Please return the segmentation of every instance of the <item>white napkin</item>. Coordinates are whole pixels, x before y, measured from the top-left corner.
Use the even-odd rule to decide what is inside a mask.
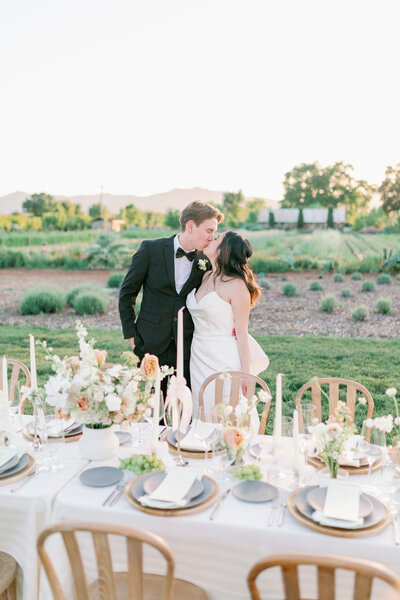
[[[199,475],[199,471],[192,469],[170,469],[167,473],[163,481],[151,494],[142,496],[137,499],[142,505],[157,508],[177,508],[185,506],[188,502],[184,497],[190,490],[195,480]]]
[[[319,511],[314,511],[311,516],[312,519],[317,522],[324,526],[336,527],[344,529],[357,529],[363,527],[364,523],[364,519],[360,518],[355,521],[350,521],[337,519],[323,516],[323,514]]]
[[[0,446],[0,468],[8,462],[14,457],[15,457],[18,452],[20,452],[21,451],[17,448],[2,446]]]
[[[196,424],[197,420],[194,419],[191,427],[185,436],[181,439],[181,449],[191,451],[204,451],[204,444],[195,434],[196,428]],[[201,437],[211,436],[214,431],[219,425],[207,422],[200,422],[199,426],[200,426]],[[210,444],[208,444],[208,449],[210,449]]]

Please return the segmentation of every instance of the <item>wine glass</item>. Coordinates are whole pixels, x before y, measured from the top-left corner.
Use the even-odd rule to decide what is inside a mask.
[[[217,426],[218,422],[217,414],[213,410],[211,414],[206,412],[204,408],[199,406],[194,424],[194,433],[196,438],[203,444],[205,456],[204,472],[207,472],[208,462],[208,451],[217,437],[219,433]]]
[[[377,459],[381,458],[384,460],[385,456],[386,442],[386,436],[385,431],[377,427],[372,423],[367,420],[362,424],[361,437],[362,439],[361,448],[365,455],[369,466],[368,473],[368,486],[371,487],[371,480],[372,466]]]
[[[158,419],[159,423],[162,423],[164,416],[164,400],[163,393],[161,390],[157,399],[153,389],[148,402],[145,414],[145,419],[149,424],[153,426],[154,422],[154,413],[157,412],[157,403],[158,405],[158,415],[159,415]]]
[[[299,412],[299,418],[302,423],[303,427],[303,431],[302,435],[307,439],[311,438],[312,431],[316,421],[317,417],[317,407],[309,402],[301,402],[298,408]]]

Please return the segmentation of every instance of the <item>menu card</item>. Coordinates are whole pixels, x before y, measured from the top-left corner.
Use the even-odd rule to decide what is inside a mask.
[[[359,518],[360,486],[355,484],[351,484],[334,480],[329,480],[327,483],[327,490],[324,508],[323,511],[323,516],[348,521],[357,521]]]

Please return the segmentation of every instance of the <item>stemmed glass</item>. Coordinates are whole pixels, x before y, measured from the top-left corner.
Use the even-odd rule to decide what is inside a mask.
[[[217,427],[218,422],[218,418],[214,410],[211,414],[210,414],[205,411],[204,407],[199,407],[198,409],[194,426],[194,434],[197,439],[202,442],[204,449],[205,457],[204,472],[207,472],[208,462],[208,452],[209,448],[219,437],[219,431]]]
[[[386,442],[386,436],[385,431],[375,426],[368,423],[369,422],[365,420],[362,426],[361,437],[362,439],[361,448],[365,454],[369,466],[368,473],[368,486],[371,486],[371,480],[372,466],[377,459],[381,457],[384,461],[385,456]]]

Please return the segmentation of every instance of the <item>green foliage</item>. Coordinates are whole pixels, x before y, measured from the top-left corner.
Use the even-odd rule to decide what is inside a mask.
[[[313,281],[312,283],[311,281],[310,288],[308,288],[312,291],[319,291],[323,290],[323,286],[322,285],[319,281]]]
[[[392,304],[390,299],[380,298],[382,299],[378,299],[375,305],[375,308],[377,312],[384,315],[389,314],[392,312]]]
[[[312,257],[305,255],[299,255],[301,256],[296,256],[294,260],[293,265],[295,269],[308,270],[317,269],[321,267],[321,266],[320,262],[316,259]]]
[[[367,280],[363,282],[362,289],[363,292],[371,292],[376,290],[376,286],[374,282],[371,280]]]
[[[382,273],[378,275],[377,279],[377,283],[382,285],[383,284],[390,284],[392,283],[392,279],[390,275],[385,273]]]
[[[266,273],[281,273],[286,272],[291,270],[291,266],[289,265],[287,261],[277,258],[272,257],[268,254],[262,251],[255,251],[249,261],[250,267],[256,274],[261,272]]]
[[[336,298],[332,295],[325,295],[321,300],[319,306],[319,310],[325,312],[334,312],[339,305],[339,304]]]
[[[110,233],[104,232],[99,234],[98,238],[96,240],[96,245],[87,250],[87,258],[90,268],[118,268],[119,266],[123,266],[123,257],[130,253],[129,249],[121,242],[115,240],[115,236]]]
[[[269,212],[269,227],[272,229],[274,229],[276,225],[274,213],[271,209]]]
[[[240,189],[238,193],[228,192],[224,193],[222,211],[225,216],[224,223],[229,227],[236,227],[244,215],[243,212],[244,198],[243,193]]]
[[[351,279],[355,281],[360,280],[362,280],[362,274],[358,272],[354,272],[352,275]]]
[[[109,278],[107,282],[107,286],[111,288],[120,288],[121,285],[125,277],[125,273],[121,273],[117,272],[118,273],[112,273]]]
[[[287,296],[294,296],[298,295],[298,289],[296,285],[292,283],[288,283],[284,285],[282,289],[283,294]]]
[[[54,197],[48,194],[42,193],[37,194],[33,194],[24,201],[22,207],[24,212],[32,213],[35,217],[42,217],[46,213],[52,212],[57,208],[57,203]]]
[[[385,178],[381,184],[379,190],[381,197],[383,210],[387,213],[396,212],[400,211],[400,162],[394,167],[388,166],[385,172]]]
[[[165,216],[164,223],[165,227],[167,227],[177,231],[180,230],[180,210],[168,209],[166,214]]]
[[[382,207],[371,209],[371,211],[365,215],[360,215],[355,218],[353,225],[353,231],[358,231],[366,227],[371,227],[382,228],[389,221],[382,208]]]
[[[88,210],[89,215],[91,218],[93,220],[97,219],[101,217],[107,220],[109,218],[111,214],[109,209],[105,205],[98,203],[94,203],[96,204],[91,205]]]
[[[333,215],[333,208],[331,207],[328,208],[327,223],[327,227],[334,230],[335,226]]]
[[[299,208],[298,215],[297,223],[297,227],[298,229],[302,229],[304,226],[304,219],[303,208]]]
[[[335,273],[333,278],[334,282],[339,283],[344,281],[344,278],[342,274],[340,273]]]
[[[348,288],[344,288],[341,292],[341,296],[345,298],[351,297],[352,293],[350,289]]]
[[[119,215],[121,219],[125,220],[127,225],[130,226],[142,227],[145,223],[145,217],[142,211],[133,204],[130,204],[123,208],[122,208]]]
[[[385,259],[382,265],[382,268],[391,271],[395,272],[400,271],[400,252],[396,252],[394,255],[389,257]]]
[[[7,250],[0,249],[0,268],[15,268],[22,267],[26,266],[26,262],[27,258],[25,254],[17,251]]]
[[[96,294],[102,292],[100,288],[89,284],[85,285],[80,285],[74,288],[67,293],[66,300],[67,305],[73,307],[74,301],[79,294],[88,292]]]
[[[20,307],[22,314],[29,314],[52,313],[59,312],[65,305],[65,298],[63,293],[59,290],[55,288],[45,287],[37,287],[26,294],[21,300]]]
[[[72,305],[76,313],[82,315],[95,314],[100,313],[104,313],[108,307],[109,301],[109,297],[103,293],[90,291],[82,291],[73,299]]]
[[[353,320],[360,321],[366,321],[369,315],[369,311],[368,308],[364,305],[360,305],[352,312],[352,316]]]

